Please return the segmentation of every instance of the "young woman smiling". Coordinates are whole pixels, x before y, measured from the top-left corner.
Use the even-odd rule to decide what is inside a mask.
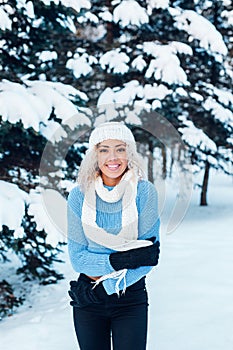
[[[159,256],[159,233],[160,221],[158,216],[157,193],[153,184],[146,180],[141,166],[142,162],[136,148],[136,143],[132,132],[123,123],[109,122],[99,126],[91,133],[89,141],[89,148],[81,164],[78,177],[78,186],[71,191],[68,198],[68,244],[70,260],[74,269],[79,274],[78,281],[71,281],[69,293],[72,300],[74,325],[80,349],[85,350],[142,350],[146,350],[147,328],[148,300],[145,282],[145,277],[158,262]]]

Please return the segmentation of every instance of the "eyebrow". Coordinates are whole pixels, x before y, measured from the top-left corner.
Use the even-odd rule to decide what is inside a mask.
[[[111,148],[113,147],[126,146],[123,142],[122,144],[119,144],[114,146],[102,145],[98,145],[97,147]]]

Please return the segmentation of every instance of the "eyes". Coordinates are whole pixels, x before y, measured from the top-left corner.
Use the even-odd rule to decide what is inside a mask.
[[[104,147],[100,147],[102,146],[98,147],[98,153],[103,154],[107,154],[111,152],[110,149],[111,148]],[[118,154],[122,154],[126,153],[126,147],[122,146],[121,147],[117,147],[115,150],[116,153]]]

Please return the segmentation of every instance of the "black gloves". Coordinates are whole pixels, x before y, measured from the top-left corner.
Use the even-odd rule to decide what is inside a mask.
[[[157,240],[154,244],[146,247],[143,247],[121,252],[115,252],[110,254],[110,262],[113,268],[117,271],[125,268],[128,269],[133,269],[137,268],[141,266],[156,266],[158,263],[159,255],[160,251],[159,246],[160,248],[160,244]],[[153,239],[148,239],[151,240],[153,243]]]
[[[95,303],[100,303],[100,301],[94,290],[91,288],[93,287],[91,283],[80,280],[76,281],[70,281],[70,289],[68,293],[72,300],[70,303],[72,306],[81,308],[89,305]]]

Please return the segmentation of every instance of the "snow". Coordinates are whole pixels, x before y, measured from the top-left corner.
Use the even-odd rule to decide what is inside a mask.
[[[181,132],[182,136],[182,140],[184,140],[190,146],[196,148],[201,148],[199,149],[205,152],[206,151],[210,151],[214,153],[216,152],[217,148],[216,144],[200,129],[199,129],[195,126],[191,120],[187,120],[186,116],[182,115],[184,116],[179,116],[178,119],[182,121],[185,126],[178,129]]]
[[[231,91],[226,90],[222,89],[218,89],[218,88],[211,84],[208,84],[204,83],[204,85],[207,89],[207,90],[211,95],[213,94],[217,96],[219,102],[225,105],[225,106],[232,105],[233,105],[233,95]]]
[[[231,0],[221,0],[224,6],[230,6],[232,4]]]
[[[77,79],[81,77],[81,76],[85,76],[92,72],[92,69],[91,64],[93,63],[97,63],[97,59],[93,56],[91,56],[86,53],[83,53],[81,56],[79,53],[75,53],[74,57],[69,59],[66,64],[66,66],[67,68],[72,70],[74,75]]]
[[[28,17],[32,19],[33,18],[35,17],[34,8],[32,1],[28,1],[28,2],[25,0],[17,0],[17,8],[21,9],[23,8],[25,9],[25,13]]]
[[[128,72],[129,68],[130,67],[126,64],[129,62],[129,56],[122,52],[118,49],[114,49],[109,51],[102,55],[99,61],[102,68],[105,69],[108,67],[107,70],[108,73],[112,72],[115,74],[124,74]]]
[[[195,99],[197,101],[203,101],[204,100],[203,96],[195,92],[192,92],[189,94],[191,98]]]
[[[66,132],[60,124],[52,120],[48,120],[46,123],[46,125],[41,124],[39,130],[41,135],[42,135],[48,140],[53,143],[53,144],[61,141],[62,139],[67,137],[68,136]]]
[[[227,127],[229,126],[233,131],[233,114],[229,109],[225,108],[213,98],[211,97],[209,97],[204,101],[203,106],[206,110],[210,110],[213,115],[214,115],[215,119],[219,120],[222,123]]]
[[[143,88],[139,83],[137,80],[133,80],[126,83],[124,84],[123,88],[114,88],[112,89],[108,87],[100,94],[97,104],[99,108],[103,105],[114,105],[112,104],[121,105],[132,105],[132,104],[136,97],[142,98],[144,94],[143,93]]]
[[[142,125],[142,122],[138,115],[138,111],[136,107],[135,110],[131,110],[127,108],[125,108],[124,111],[124,115],[126,115],[125,122],[125,123],[133,125]]]
[[[5,29],[11,30],[11,25],[12,23],[9,17],[8,16],[7,12],[2,8],[0,8],[0,28],[3,30],[7,30]]]
[[[63,119],[63,124],[69,126],[70,129],[73,130],[79,126],[81,126],[85,125],[89,126],[91,125],[91,121],[90,118],[92,118],[93,114],[92,115],[92,110],[88,108],[80,107],[78,112],[70,117],[64,120]]]
[[[65,15],[61,15],[61,18],[56,18],[56,21],[62,26],[65,28],[67,28],[72,32],[73,32],[75,35],[77,31],[74,22],[71,17],[67,16],[67,18]]]
[[[192,48],[188,45],[184,43],[176,41],[173,41],[169,43],[169,45],[173,50],[174,53],[177,53],[189,55],[193,55],[193,53]]]
[[[177,89],[176,87],[175,94],[181,96],[186,96],[184,97],[188,96],[188,95],[185,89],[180,87],[178,87]]]
[[[175,24],[178,29],[184,30],[190,35],[189,40],[198,39],[200,42],[200,46],[206,49],[211,51],[213,53],[218,53],[223,55],[227,55],[227,48],[224,42],[221,34],[216,29],[214,25],[202,16],[191,10],[184,10],[177,8],[171,8],[170,6],[169,11],[173,17],[176,22]]]
[[[118,115],[116,108],[122,106],[130,106],[134,104],[138,112],[139,105],[145,109],[151,110],[151,106],[154,109],[162,107],[159,100],[163,100],[167,95],[172,94],[173,91],[162,84],[145,84],[144,87],[136,80],[132,80],[125,84],[124,84],[123,88],[107,88],[103,91],[99,97],[97,104],[100,112],[106,112],[106,120],[111,120]],[[134,116],[137,125],[139,123],[139,119]],[[148,104],[148,100],[154,100],[151,105]],[[136,97],[138,99],[135,101]],[[97,121],[100,122],[100,120]]]
[[[172,93],[172,90],[167,88],[166,86],[162,84],[158,84],[154,83],[153,85],[147,84],[144,85],[144,95],[147,100],[157,99],[158,100],[163,100],[167,95]]]
[[[187,75],[180,65],[180,61],[176,54],[178,52],[188,54],[192,54],[192,50],[188,45],[174,42],[168,45],[162,45],[155,42],[145,42],[143,45],[143,49],[146,54],[156,58],[151,60],[149,66],[145,74],[145,78],[150,78],[154,75],[154,78],[170,84],[175,84],[188,85]]]
[[[149,23],[149,18],[145,8],[141,7],[137,1],[131,0],[124,0],[120,2],[120,4],[114,9],[113,14],[113,20],[116,24],[117,23],[119,22],[122,27],[126,27],[130,25],[133,26],[140,26],[145,23]]]
[[[144,60],[142,55],[140,55],[134,59],[131,64],[133,68],[134,68],[141,72],[147,65],[146,61]]]
[[[232,326],[233,303],[232,305],[233,283],[231,276],[233,268],[232,252],[233,240],[232,230],[233,222],[233,186],[231,178],[212,170],[210,178],[210,186],[208,194],[209,207],[198,207],[199,191],[196,187],[188,210],[182,222],[176,230],[170,235],[166,235],[166,225],[169,214],[169,207],[164,209],[162,216],[161,247],[161,256],[159,266],[150,273],[147,279],[147,284],[150,305],[149,310],[148,350],[166,350],[170,349],[179,350],[202,350],[206,349],[217,350],[221,349],[232,350],[233,339]],[[65,279],[54,285],[40,286],[34,285],[27,291],[27,299],[14,315],[2,321],[0,329],[1,347],[5,350],[14,350],[16,338],[18,350],[44,349],[49,350],[79,349],[76,339],[72,321],[72,309],[69,305],[69,299],[67,291],[69,287],[69,281],[77,278],[77,274],[72,270],[66,248],[61,257],[65,263],[56,266],[65,275]],[[170,179],[167,183],[168,203],[176,197],[176,185]]]
[[[0,111],[3,121],[8,121],[13,124],[21,120],[25,129],[32,127],[35,131],[40,132],[46,137],[52,137],[52,142],[57,141],[51,136],[57,128],[59,124],[48,120],[53,110],[56,116],[56,117],[61,119],[63,125],[69,125],[71,116],[79,115],[79,120],[76,120],[76,125],[89,124],[90,122],[89,118],[80,112],[76,106],[72,101],[77,97],[85,101],[87,100],[87,95],[68,85],[56,82],[40,81],[33,81],[25,80],[23,85],[5,80],[0,83]],[[66,135],[62,128],[60,134],[57,138],[58,142],[64,134]]]
[[[0,180],[0,204],[1,208],[0,215],[0,231],[3,225],[8,226],[10,230],[15,230],[14,235],[15,238],[22,237],[24,234],[22,226],[21,227],[22,220],[25,214],[25,206],[28,205],[28,212],[36,223],[37,229],[39,231],[44,229],[47,233],[46,242],[55,247],[57,246],[58,242],[66,242],[66,229],[67,225],[66,220],[66,202],[65,200],[58,191],[51,189],[45,189],[45,190],[38,188],[29,192],[29,194],[22,190],[15,184]],[[72,188],[71,184],[66,182],[62,184],[64,188],[67,187]]]
[[[123,88],[121,89],[116,89],[115,92],[115,103],[118,104],[132,105],[136,98],[137,97],[142,98],[143,96],[143,88],[141,84],[136,80],[132,80],[127,83],[125,83]]]
[[[148,5],[150,9],[156,8],[160,8],[165,9],[169,6],[169,0],[146,0],[146,2]]]
[[[226,11],[223,11],[221,15],[222,15],[223,18],[227,18],[227,22],[229,26],[230,24],[232,27],[233,23],[233,10],[229,11],[225,10]]]
[[[90,9],[91,7],[91,2],[88,0],[78,0],[80,1],[72,0],[39,0],[42,1],[45,5],[50,6],[52,2],[56,5],[62,4],[64,6],[69,8],[69,7],[73,9],[78,13],[83,9]],[[17,0],[17,7],[20,9],[24,9],[25,14],[34,21],[32,21],[32,26],[34,27],[38,27],[41,23],[41,19],[35,19],[34,6],[32,2],[32,1],[21,0]],[[58,17],[56,20],[62,26],[69,29],[69,30],[75,34],[76,32],[76,27],[72,18],[69,16],[66,17],[61,15],[59,19]],[[1,14],[0,17],[1,19]]]
[[[27,193],[19,188],[16,184],[9,183],[5,181],[0,180],[0,204],[1,208],[0,213],[0,231],[3,225],[8,226],[12,230],[16,230],[15,235],[15,239],[17,236],[22,234],[21,226],[22,218],[25,213],[25,206],[29,201],[29,197]]]
[[[20,87],[17,92],[15,91],[5,90],[1,92],[0,97],[0,108],[2,116],[2,121],[8,121],[13,124],[14,124],[21,120],[23,124],[26,129],[30,127],[39,132],[39,126],[40,122],[44,121],[49,118],[48,111],[42,100],[35,96],[27,92],[26,88],[22,87],[22,90]],[[18,107],[21,106],[21,108]]]
[[[106,104],[110,104],[114,103],[114,91],[109,87],[107,87],[100,95],[97,102],[97,106],[105,105]]]
[[[99,22],[99,20],[97,16],[89,11],[87,12],[82,16],[81,17],[80,19],[78,16],[78,22],[81,23],[82,23],[81,20],[81,18],[85,18],[85,21],[89,21],[95,24],[98,24]]]
[[[44,62],[51,61],[51,60],[55,60],[59,57],[58,56],[56,51],[52,51],[44,50],[46,51],[42,51],[42,52],[37,54],[40,60]]]
[[[66,220],[66,201],[58,191],[51,189],[37,189],[30,191],[30,202],[28,211],[29,215],[33,216],[38,231],[44,230],[47,234],[46,239],[46,243],[50,244],[55,248],[59,242],[66,242],[66,229],[67,225]]]
[[[100,12],[99,15],[99,17],[103,20],[107,22],[112,22],[112,19],[113,17],[110,11],[106,9],[104,12]]]
[[[73,8],[75,10],[79,13],[82,8],[85,9],[90,9],[91,7],[91,2],[88,0],[78,0],[80,1],[74,0],[39,0],[41,1],[46,5],[50,5],[51,3],[52,2],[57,5],[60,3],[64,6]]]
[[[154,100],[152,103],[152,109],[155,110],[161,108],[162,108],[162,103],[158,100]]]

